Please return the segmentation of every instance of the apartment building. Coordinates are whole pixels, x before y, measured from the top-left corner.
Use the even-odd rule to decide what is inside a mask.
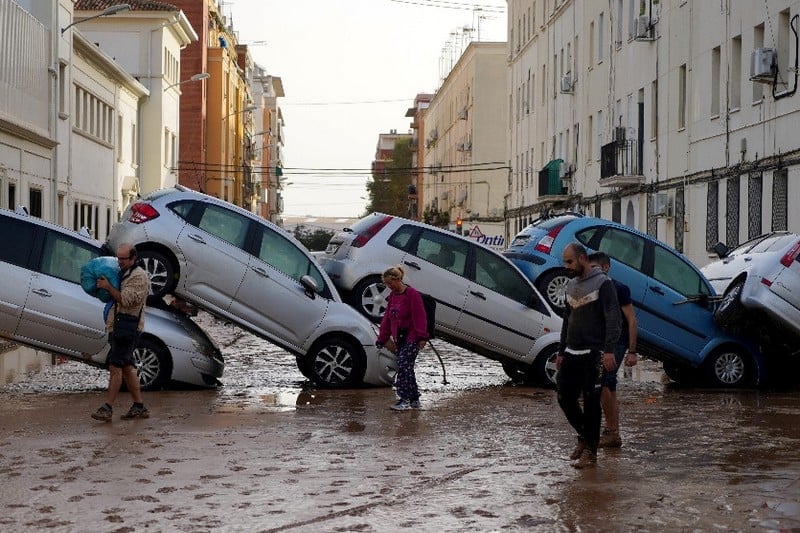
[[[800,108],[797,89],[797,17],[800,1],[778,0],[762,3],[737,1],[707,2],[699,0],[613,0],[607,3],[578,0],[510,0],[508,4],[509,118],[509,164],[511,168],[506,227],[508,237],[548,210],[572,209],[618,221],[658,237],[701,265],[708,262],[713,244],[720,240],[732,246],[764,232],[781,229],[800,230],[800,214],[788,212],[788,199],[800,197],[800,185],[790,177],[799,172],[800,144],[790,130]]]
[[[449,73],[424,112],[425,135],[418,142],[424,142],[423,162],[426,172],[421,190],[422,202],[422,220],[439,225],[445,219],[450,228],[468,235],[483,243],[499,249],[505,245],[504,200],[508,186],[507,147],[509,131],[507,125],[508,101],[502,90],[506,83],[507,61],[507,44],[500,42],[476,42],[469,44]]]

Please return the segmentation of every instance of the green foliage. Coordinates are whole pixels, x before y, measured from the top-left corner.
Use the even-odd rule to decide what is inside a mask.
[[[336,232],[322,228],[318,228],[313,230],[307,228],[303,225],[297,225],[294,230],[294,237],[298,240],[310,251],[321,251],[325,250],[330,240]]]
[[[397,140],[394,148],[393,159],[386,163],[384,172],[377,173],[373,172],[372,180],[366,184],[368,202],[366,208],[366,214],[378,212],[405,217],[408,216],[409,208],[408,187],[415,182],[415,173],[412,167],[412,152],[409,139]]]

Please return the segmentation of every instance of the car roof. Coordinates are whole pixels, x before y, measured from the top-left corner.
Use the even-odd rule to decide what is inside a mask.
[[[57,224],[31,215],[10,210],[6,208],[0,208],[0,214],[13,218],[26,221],[40,226],[66,234],[72,237],[83,241],[99,248],[101,247],[101,243],[97,240],[89,236],[84,235],[75,230]]]

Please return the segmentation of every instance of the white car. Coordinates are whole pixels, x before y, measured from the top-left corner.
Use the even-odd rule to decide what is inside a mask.
[[[771,337],[780,337],[782,331],[800,339],[800,234],[787,232],[773,232],[753,239],[729,251],[722,243],[714,247],[721,259],[705,266],[701,270],[718,293],[725,296],[719,306],[715,318],[721,326],[746,328],[750,323],[767,328]]]
[[[373,324],[342,302],[331,281],[303,245],[281,228],[234,204],[179,186],[152,192],[129,206],[120,221],[112,227],[107,245],[112,251],[125,242],[136,245],[138,255],[150,277],[151,294],[158,299],[172,293],[220,318],[234,323],[294,354],[301,373],[320,386],[346,387],[364,384],[390,386],[397,368],[393,354],[375,347],[376,334]]]
[[[417,289],[432,296],[437,302],[435,319],[437,335],[454,344],[501,362],[507,374],[511,377],[552,386],[555,376],[554,357],[558,346],[562,320],[548,305],[530,281],[507,259],[500,254],[465,237],[419,222],[380,213],[376,213],[365,217],[331,238],[325,253],[317,257],[319,262],[339,289],[347,293],[350,303],[364,315],[378,322],[385,311],[388,290],[382,282],[382,274],[389,266],[402,265],[406,273],[406,281]]]
[[[0,209],[0,316],[0,335],[16,342],[65,356],[95,366],[104,367],[109,348],[103,312],[104,304],[98,299],[87,294],[81,286],[81,266],[103,254],[98,241],[32,216]],[[160,389],[173,381],[203,387],[217,386],[224,370],[224,361],[219,349],[200,327],[183,313],[147,306],[145,310],[145,326],[134,354],[140,384],[144,390]]]

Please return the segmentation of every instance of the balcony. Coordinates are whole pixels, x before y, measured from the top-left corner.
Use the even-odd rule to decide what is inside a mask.
[[[642,184],[645,178],[642,172],[642,166],[643,156],[641,146],[636,140],[622,140],[609,143],[601,147],[601,177],[598,185],[605,187],[614,187],[636,185]]]
[[[561,159],[552,160],[539,171],[539,180],[538,195],[540,198],[546,196],[566,196],[568,193],[563,185],[562,179],[563,175],[561,171],[563,162]]]

